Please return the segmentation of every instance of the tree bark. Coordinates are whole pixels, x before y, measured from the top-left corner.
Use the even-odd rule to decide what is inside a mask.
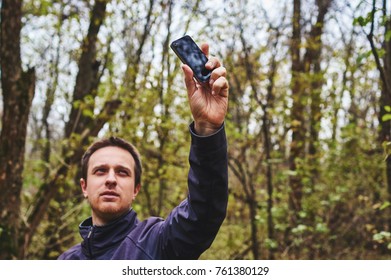
[[[322,49],[322,42],[321,38],[326,15],[331,5],[333,0],[317,0],[316,4],[318,12],[316,22],[311,28],[307,42],[304,57],[300,55],[302,48],[301,6],[301,0],[294,0],[294,8],[292,22],[293,33],[292,31],[291,49],[292,65],[291,69],[292,75],[291,87],[292,91],[293,104],[291,113],[292,117],[291,125],[292,135],[292,139],[289,160],[289,165],[292,172],[290,179],[290,207],[294,214],[292,217],[294,223],[298,218],[298,214],[302,208],[302,191],[303,187],[302,180],[301,167],[297,164],[300,162],[304,165],[306,158],[306,132],[309,129],[308,155],[310,156],[310,168],[312,175],[312,179],[316,177],[318,169],[316,158],[317,156],[317,146],[321,117],[321,98],[320,96],[323,82],[320,64],[320,57]],[[310,100],[309,127],[307,129],[305,112]]]
[[[381,145],[387,144],[391,142],[391,121],[383,121],[383,117],[390,112],[385,111],[387,106],[391,106],[391,87],[390,83],[391,77],[391,40],[384,40],[381,47],[385,51],[385,55],[381,58],[376,47],[374,38],[375,18],[375,14],[377,9],[376,4],[377,0],[373,0],[372,3],[371,22],[370,31],[367,35],[367,38],[370,44],[372,53],[374,57],[376,65],[380,75],[381,85],[381,94],[379,102],[379,120],[380,126],[379,137],[379,141]],[[389,12],[387,8],[387,0],[382,0],[383,12],[382,16],[385,20],[384,25],[384,38],[387,38],[388,33],[391,32],[391,22]],[[386,181],[388,196],[388,200],[391,201],[391,155],[388,153],[385,160],[386,164]],[[389,215],[388,222],[388,228],[391,229],[391,215]],[[389,213],[391,213],[391,209],[388,209]]]
[[[292,138],[290,147],[289,162],[289,167],[292,172],[289,183],[290,185],[289,206],[292,211],[291,219],[294,224],[302,207],[301,205],[302,195],[302,179],[299,173],[298,160],[303,159],[305,154],[305,119],[303,114],[306,104],[306,98],[304,93],[303,80],[304,80],[302,76],[304,71],[300,53],[301,47],[301,4],[301,0],[294,0],[294,5],[292,21],[292,29],[293,27],[291,42],[291,54],[292,64],[291,68],[292,76],[291,84],[293,103],[291,114],[291,124]]]
[[[35,88],[35,73],[34,69],[30,69],[26,72],[22,71],[22,66],[20,44],[20,33],[22,26],[22,0],[3,0],[1,10],[1,78],[3,97],[3,105],[2,128],[0,136],[0,224],[0,259],[14,259],[18,256],[21,245],[20,232],[22,231],[20,214],[21,194],[23,183],[24,154],[28,119]]]
[[[309,166],[312,184],[314,185],[319,173],[319,164],[318,145],[320,126],[322,116],[321,107],[321,94],[323,83],[323,76],[320,64],[321,64],[321,54],[323,46],[322,41],[322,37],[325,20],[325,17],[331,5],[332,0],[317,0],[316,4],[318,8],[318,13],[316,22],[312,27],[310,34],[305,61],[306,72],[310,72],[310,84],[309,88],[311,92],[309,94],[311,101],[310,113],[309,144]]]
[[[93,104],[90,106],[86,105],[86,107],[75,105],[79,100],[82,104],[85,100],[84,100],[89,94],[93,99],[96,95],[99,84],[99,72],[100,62],[96,60],[97,54],[96,46],[98,38],[97,37],[101,26],[102,26],[106,11],[106,6],[109,0],[97,0],[91,13],[90,23],[87,35],[84,39],[82,46],[81,45],[82,53],[78,65],[79,70],[76,78],[76,82],[73,94],[73,105],[71,110],[70,117],[65,129],[65,137],[68,138],[74,133],[81,134],[85,128],[87,128],[92,125],[94,121],[92,117],[83,114],[83,110],[93,110]]]
[[[387,122],[382,121],[383,116],[389,112],[385,111],[386,106],[391,106],[391,87],[390,83],[391,79],[391,40],[388,39],[383,41],[383,48],[385,52],[383,59],[384,70],[382,70],[382,66],[378,65],[378,70],[380,71],[382,78],[382,88],[380,102],[380,115],[379,117],[381,126],[380,133],[380,143],[391,142],[391,121],[385,121]],[[391,25],[390,12],[387,8],[387,1],[383,0],[383,18],[387,19],[385,23],[384,38],[387,38],[387,36],[391,31]],[[386,182],[388,195],[388,199],[391,203],[391,155],[387,155],[386,162],[386,174],[387,178]],[[388,221],[388,230],[391,231],[391,209],[388,209],[389,216]],[[373,6],[373,11],[375,11],[375,3]]]
[[[55,175],[46,182],[42,184],[36,196],[32,211],[27,220],[30,229],[24,233],[24,248],[27,250],[35,233],[43,218],[45,213],[49,208],[50,201],[57,196],[61,187],[64,187],[64,180],[68,173],[70,166],[78,163],[84,151],[83,147],[87,144],[89,137],[95,137],[99,132],[105,123],[114,115],[121,103],[119,100],[108,100],[105,104],[100,113],[94,119],[90,116],[83,114],[83,108],[76,106],[72,107],[69,120],[65,128],[65,138],[70,140],[74,134],[78,135],[77,140],[71,146],[76,148],[70,151],[68,147],[64,147],[63,154],[63,163],[58,167]],[[97,51],[96,47],[97,43],[99,30],[104,20],[106,13],[106,6],[109,0],[97,0],[91,12],[90,25],[86,36],[81,47],[82,51],[78,64],[79,68],[74,89],[73,98],[73,103],[78,102],[83,103],[86,96],[90,95],[93,99],[96,95],[100,81],[99,68],[100,64],[97,60]],[[59,202],[67,200],[68,196],[63,195],[57,199]],[[87,109],[93,111],[95,104],[89,104]],[[57,214],[58,218],[61,216],[61,212]],[[66,191],[68,195],[72,191]]]

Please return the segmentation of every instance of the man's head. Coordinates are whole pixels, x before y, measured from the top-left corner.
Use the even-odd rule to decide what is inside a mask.
[[[142,168],[139,154],[134,146],[120,138],[114,137],[98,141],[91,145],[82,157],[82,177],[80,182],[83,193],[90,203],[92,210],[93,223],[99,225],[105,224],[124,214],[131,206],[141,187],[141,178]]]
[[[121,138],[117,137],[111,137],[106,139],[100,140],[92,144],[87,150],[84,154],[81,161],[82,171],[82,178],[87,179],[87,175],[89,160],[92,154],[99,149],[110,146],[117,147],[121,148],[129,152],[132,156],[135,162],[135,185],[139,185],[141,182],[142,166],[140,156],[138,150],[131,144]]]

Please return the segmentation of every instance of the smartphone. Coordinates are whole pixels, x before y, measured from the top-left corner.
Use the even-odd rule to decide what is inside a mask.
[[[209,59],[205,55],[189,35],[185,35],[185,36],[178,39],[172,42],[170,46],[172,50],[173,50],[183,63],[189,66],[193,71],[195,79],[201,83],[208,82],[211,75],[212,70],[205,69],[205,65]]]

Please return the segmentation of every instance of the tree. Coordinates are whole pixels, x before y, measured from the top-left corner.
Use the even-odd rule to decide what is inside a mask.
[[[391,105],[386,94],[389,56],[388,46],[389,40],[389,1],[328,1],[204,1],[200,0],[177,2],[171,0],[113,1],[26,0],[22,6],[22,27],[17,51],[6,56],[7,44],[1,44],[1,66],[4,113],[0,110],[2,129],[0,139],[9,146],[0,146],[0,178],[8,160],[15,167],[24,152],[24,169],[13,169],[5,174],[19,177],[20,195],[2,185],[0,232],[0,255],[4,258],[53,259],[80,239],[76,226],[91,213],[80,192],[78,163],[85,148],[94,138],[114,135],[125,138],[137,146],[143,159],[142,190],[133,206],[140,219],[152,215],[164,216],[186,196],[186,180],[189,137],[187,126],[191,120],[179,60],[169,48],[169,42],[188,32],[199,43],[205,41],[211,43],[211,54],[221,58],[230,82],[230,110],[225,122],[229,148],[230,192],[227,218],[214,242],[201,259],[347,259],[388,258],[391,239],[389,235],[389,193],[386,180],[388,153]],[[27,135],[3,136],[10,131],[9,112],[19,125],[11,127],[21,132],[24,119],[14,117],[17,111],[29,114]],[[7,15],[16,13],[19,9],[8,9],[8,14],[2,14],[2,37],[11,36],[7,43],[11,44],[18,33],[6,22]],[[26,95],[35,91],[34,100],[29,113],[14,104],[23,101],[28,107]],[[14,92],[3,90],[12,83],[27,89]],[[354,17],[367,33],[351,25]],[[17,5],[18,1],[6,1],[2,8]],[[25,146],[10,143],[26,142],[25,152],[15,150]],[[4,234],[5,223],[10,223],[11,233]],[[6,106],[15,94],[19,94],[12,106]],[[383,164],[382,145],[386,148],[386,160]],[[22,56],[16,63],[4,62]],[[16,72],[20,79],[8,79]],[[14,153],[11,159],[3,156]],[[27,69],[33,64],[35,71]]]
[[[42,184],[34,200],[33,208],[27,220],[29,226],[24,238],[25,242],[24,247],[28,248],[33,237],[38,227],[43,220],[44,214],[48,211],[51,200],[55,198],[58,203],[66,201],[75,195],[74,188],[66,187],[65,181],[70,168],[79,161],[84,151],[84,147],[88,144],[89,138],[97,135],[103,126],[115,113],[120,104],[119,100],[107,100],[96,116],[92,113],[95,108],[95,97],[97,96],[103,69],[100,68],[100,63],[97,59],[97,48],[98,34],[106,15],[106,7],[109,0],[96,0],[91,12],[90,23],[88,30],[81,47],[81,54],[78,63],[78,72],[72,98],[72,106],[68,122],[66,123],[64,136],[67,140],[67,144],[63,148],[62,154],[64,159],[62,164],[58,166],[55,175]],[[67,239],[66,236],[70,231],[64,230],[62,234],[58,238],[66,240],[68,244],[72,244],[72,239]],[[58,220],[63,210],[62,208],[50,209],[57,213],[51,216]],[[60,188],[69,190],[60,195]],[[54,224],[58,225],[58,221]]]
[[[316,155],[316,144],[318,137],[321,116],[320,109],[320,94],[323,83],[321,77],[320,60],[320,56],[322,49],[322,43],[321,38],[325,21],[325,17],[331,5],[332,0],[317,0],[316,5],[318,13],[315,23],[310,27],[310,31],[308,35],[304,36],[304,29],[301,12],[302,8],[302,4],[300,0],[293,0],[292,32],[291,45],[290,47],[292,63],[291,69],[292,75],[291,86],[293,105],[291,112],[291,123],[292,139],[290,147],[289,165],[292,172],[290,180],[290,208],[292,211],[292,221],[294,225],[299,219],[299,214],[302,208],[304,165],[307,154],[306,147],[306,135],[308,128],[306,116],[310,120],[309,132],[311,136],[309,143],[310,148],[309,152],[314,158]],[[309,116],[304,115],[310,105],[310,112]],[[303,37],[309,37],[305,43]],[[311,169],[317,169],[313,165]]]
[[[24,166],[24,159],[27,124],[35,87],[35,73],[33,68],[23,72],[21,58],[20,35],[22,24],[22,0],[13,1],[3,0],[1,8],[1,78],[3,98],[3,105],[2,128],[0,138],[0,191],[2,194],[0,198],[0,259],[12,259],[18,257],[21,244],[23,244],[23,233],[22,221],[20,212],[21,200],[21,194],[23,183],[23,179],[22,175]]]
[[[381,8],[377,8],[378,1],[374,0],[372,2],[372,9],[365,20],[363,17],[358,18],[358,22],[363,26],[370,24],[370,31],[367,35],[367,38],[370,44],[372,53],[374,57],[378,71],[379,71],[382,88],[379,103],[379,120],[380,124],[379,139],[380,143],[386,147],[386,168],[387,180],[388,200],[391,201],[391,156],[388,148],[391,142],[391,123],[389,119],[391,102],[391,42],[390,38],[391,30],[391,12],[387,0],[380,1],[381,5]],[[383,27],[383,33],[380,39],[380,47],[376,46],[375,31],[375,25],[376,13],[381,12],[381,27]],[[391,216],[388,221],[388,227],[391,231]]]
[[[94,98],[97,94],[102,70],[97,59],[97,35],[105,17],[105,12],[108,1],[104,0],[96,0],[91,13],[90,27],[81,48],[82,52],[79,61],[79,70],[76,80],[70,117],[65,129],[65,135],[75,150],[70,151],[64,147],[63,154],[63,164],[59,166],[53,177],[49,177],[46,182],[42,184],[36,196],[33,208],[22,228],[22,220],[20,216],[24,146],[28,116],[34,92],[34,71],[23,72],[20,57],[20,38],[22,7],[22,1],[11,2],[3,1],[2,10],[2,82],[5,108],[2,122],[1,151],[1,160],[10,164],[1,166],[2,181],[0,185],[5,195],[1,198],[0,208],[3,219],[1,245],[2,258],[21,258],[25,257],[33,236],[49,208],[49,203],[57,194],[64,182],[70,166],[79,161],[83,151],[83,147],[91,136],[96,136],[104,124],[108,121],[120,104],[118,100],[107,100],[96,116],[91,116],[90,112],[94,110],[95,103],[86,103],[86,97]],[[67,197],[61,197],[61,199],[67,200]]]

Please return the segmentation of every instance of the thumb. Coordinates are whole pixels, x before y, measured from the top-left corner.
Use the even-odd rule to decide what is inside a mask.
[[[185,84],[188,92],[189,98],[196,90],[196,84],[193,78],[193,72],[189,66],[184,64],[183,66],[182,64],[182,69],[184,73],[185,79],[184,77]]]

